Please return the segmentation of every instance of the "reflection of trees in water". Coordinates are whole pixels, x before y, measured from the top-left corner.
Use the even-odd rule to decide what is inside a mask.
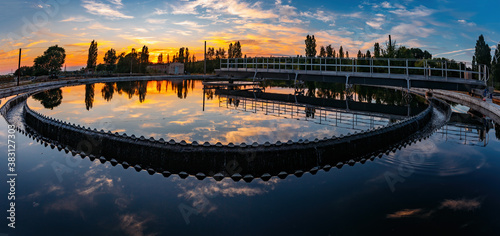
[[[398,90],[396,91],[392,89],[371,87],[367,86],[354,85],[353,88],[356,95],[358,101],[363,102],[392,105],[403,106],[408,104],[405,100],[402,92]],[[346,93],[345,88],[345,84],[335,83],[309,82],[305,82],[308,89],[305,95],[309,97],[313,97],[329,99],[339,99],[344,100]],[[414,99],[409,103],[412,105],[418,105],[416,104],[424,100],[419,101],[418,99]]]
[[[185,99],[187,96],[188,92],[188,88],[194,89],[194,82],[191,80],[178,80],[174,81],[168,81],[171,82],[171,90],[177,93],[177,97],[183,99]]]
[[[182,99],[187,98],[188,92],[193,91],[195,86],[195,82],[191,80],[177,80],[173,81],[132,81],[110,83],[105,83],[101,91],[102,96],[106,101],[110,101],[113,97],[114,91],[121,95],[124,93],[128,96],[129,100],[135,96],[138,96],[141,103],[144,102],[147,94],[148,84],[150,82],[156,82],[156,89],[160,94],[162,91],[162,87],[164,82],[166,83],[165,89],[163,93],[168,94],[169,90],[178,95],[176,96]],[[154,89],[154,86],[150,88]]]
[[[316,83],[307,83],[307,89],[308,89],[306,93],[306,96],[311,97],[316,97]]]
[[[128,98],[131,99],[134,95],[138,96],[141,103],[145,101],[145,99],[147,92],[147,85],[148,81],[128,81],[126,82],[117,82],[116,85],[116,92],[120,95],[124,93],[127,94]]]
[[[215,89],[206,89],[205,91],[205,95],[207,100],[212,100],[214,97]]]
[[[145,99],[147,92],[147,81],[140,81],[138,84],[138,94],[140,103],[144,102],[145,100]]]
[[[62,91],[59,87],[58,89],[46,90],[48,91],[41,92],[34,95],[33,94],[33,99],[34,99],[38,101],[47,109],[52,109],[60,105],[62,101],[63,97],[62,95]]]
[[[162,87],[162,81],[156,81],[156,88],[158,93],[161,93]]]
[[[87,84],[85,87],[85,101],[86,109],[89,110],[93,107],[94,97],[94,91],[95,85],[93,84]]]
[[[109,102],[113,97],[115,86],[114,88],[114,83],[105,83],[101,91],[101,92],[103,99],[104,99]]]

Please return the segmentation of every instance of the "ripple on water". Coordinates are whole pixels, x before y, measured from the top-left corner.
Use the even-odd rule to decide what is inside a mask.
[[[440,138],[438,134],[434,134],[428,138],[401,150],[383,157],[377,163],[397,170],[402,169],[413,174],[417,174],[433,176],[450,176],[466,174],[478,169],[484,166],[487,158],[483,155],[473,155],[466,153],[457,153],[458,149],[455,144],[450,145]],[[433,128],[441,128],[446,122],[446,114],[434,108],[433,116],[431,122]]]

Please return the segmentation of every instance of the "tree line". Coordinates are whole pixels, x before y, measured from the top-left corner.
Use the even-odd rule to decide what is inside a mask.
[[[434,59],[434,61],[430,62],[431,66],[437,67],[441,66],[439,61],[447,62],[451,69],[471,70],[478,71],[478,64],[485,65],[489,68],[490,80],[495,87],[500,88],[500,42],[497,46],[493,58],[491,55],[491,49],[484,39],[484,35],[480,35],[476,43],[474,55],[472,59],[472,67],[468,68],[452,59],[444,58],[433,58],[431,53],[426,50],[423,50],[419,48],[409,48],[403,45],[397,45],[396,41],[392,39],[390,34],[388,40],[385,44],[385,47],[376,42],[373,47],[373,53],[368,49],[365,54],[359,49],[356,56],[358,59],[363,58],[390,58],[425,59]],[[321,46],[318,55],[316,48],[317,47],[314,35],[307,35],[305,41],[305,57],[349,58],[349,52],[344,50],[340,45],[338,53],[331,45]],[[422,61],[418,62],[415,62],[413,66],[422,66]]]
[[[147,66],[152,64],[149,60],[149,50],[145,44],[140,52],[133,49],[128,53],[124,52],[118,55],[115,49],[112,48],[107,51],[103,59],[104,63],[97,64],[98,48],[98,44],[94,39],[89,46],[87,65],[85,69],[88,71],[105,71],[117,73],[147,73]],[[450,69],[461,69],[478,70],[478,65],[488,65],[490,76],[490,80],[494,82],[497,87],[500,87],[500,42],[498,45],[492,58],[491,49],[484,39],[484,35],[480,35],[476,43],[475,51],[472,60],[472,68],[462,68],[462,65],[452,60],[445,58],[433,58],[439,61],[444,61],[449,62]],[[426,50],[418,48],[410,48],[403,45],[398,45],[390,36],[383,46],[377,42],[373,45],[373,51],[367,50],[366,52],[358,51],[355,57],[360,58],[396,58],[433,59],[432,54]],[[56,74],[60,72],[66,57],[65,49],[56,45],[48,48],[42,55],[35,58],[32,66],[24,66],[17,70],[15,74],[21,73],[21,75],[41,75]],[[231,58],[243,58],[240,41],[229,44],[228,50],[222,47],[208,47],[206,54],[207,64],[207,72],[211,73],[215,69],[219,67],[220,59]],[[157,59],[157,63],[161,64],[165,63],[176,62],[184,63],[186,71],[190,73],[204,73],[204,67],[203,61],[197,61],[195,55],[191,55],[188,47],[181,47],[172,58],[167,54],[165,59],[161,52]],[[305,41],[305,57],[350,58],[349,52],[340,45],[338,51],[331,45],[321,45],[318,53],[316,49],[317,47],[315,35],[307,35]]]
[[[373,53],[368,49],[365,54],[359,49],[356,56],[358,58],[403,58],[428,59],[432,59],[432,55],[427,50],[423,50],[419,48],[409,48],[405,46],[397,46],[396,41],[392,40],[391,35],[389,35],[389,39],[386,43],[385,48],[383,47],[377,42],[374,44]],[[338,53],[332,45],[320,46],[320,50],[318,55],[316,48],[317,47],[316,42],[314,35],[307,35],[305,41],[305,57],[322,57],[345,58],[350,58],[348,51],[344,49],[342,45],[340,45]]]

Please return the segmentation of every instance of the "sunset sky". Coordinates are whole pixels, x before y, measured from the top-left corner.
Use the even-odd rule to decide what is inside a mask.
[[[155,62],[159,52],[172,56],[179,47],[187,47],[199,59],[203,59],[203,40],[210,46],[227,48],[229,42],[240,41],[242,45],[242,54],[249,56],[280,56],[304,54],[304,39],[307,34],[315,34],[318,46],[331,44],[337,51],[341,44],[354,57],[360,48],[364,53],[368,48],[373,52],[373,42],[385,43],[389,34],[400,44],[412,47],[419,47],[430,52],[435,56],[470,62],[474,51],[475,42],[480,34],[484,34],[487,43],[494,49],[500,40],[500,0],[485,0],[478,3],[461,0],[448,0],[352,1],[325,0],[321,1],[291,0],[261,1],[246,0],[144,1],[116,0],[43,0],[39,1],[1,0],[0,5],[1,24],[0,29],[0,74],[6,74],[17,69],[18,48],[23,48],[22,65],[32,65],[34,59],[50,46],[57,44],[65,48],[67,53],[66,64],[68,70],[78,69],[86,65],[88,48],[93,38],[98,42],[99,54],[98,63],[102,63],[103,54],[110,48],[114,48],[118,53],[127,52],[134,48],[139,50],[144,45],[149,47],[151,61]]]

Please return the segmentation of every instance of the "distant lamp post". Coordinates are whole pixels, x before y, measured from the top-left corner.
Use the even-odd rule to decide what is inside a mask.
[[[22,50],[20,47],[19,51],[19,55],[18,66],[18,75],[17,82],[17,86],[19,86],[20,82],[20,76],[21,72],[20,68],[21,60],[21,54]]]

